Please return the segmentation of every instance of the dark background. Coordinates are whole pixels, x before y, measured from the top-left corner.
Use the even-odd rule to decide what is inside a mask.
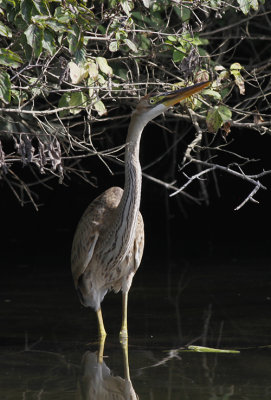
[[[221,194],[217,195],[212,177],[208,176],[208,188],[210,195],[210,204],[199,206],[177,196],[169,198],[170,191],[143,177],[141,210],[145,223],[146,241],[143,261],[163,270],[167,267],[168,261],[183,264],[180,260],[207,259],[220,259],[224,260],[270,258],[270,242],[269,233],[270,219],[271,175],[262,179],[268,190],[260,190],[255,197],[260,204],[249,202],[239,211],[234,210],[252,190],[252,186],[232,176],[219,173],[217,175]],[[98,195],[108,187],[116,185],[123,187],[124,179],[122,166],[110,165],[116,174],[112,177],[98,159],[90,158],[83,163],[97,179],[97,188],[88,185],[74,176],[66,185],[60,185],[56,180],[50,183],[52,190],[41,187],[35,187],[37,203],[41,205],[37,213],[31,204],[22,207],[7,186],[1,183],[1,247],[2,257],[10,264],[32,265],[46,264],[48,268],[70,269],[70,252],[73,235],[77,224],[86,206]],[[250,170],[255,173],[271,167],[269,151],[270,147],[270,137],[260,135],[254,132],[236,130],[231,133],[234,142],[233,149],[245,155],[262,161],[251,165]],[[141,147],[141,162],[143,168],[163,153],[165,144],[164,134],[156,128],[149,128],[144,132]],[[171,154],[164,158],[145,172],[169,183],[168,171],[171,167]],[[178,161],[182,159],[183,148],[179,148],[177,157]],[[27,177],[28,171],[25,167],[21,172]],[[190,187],[195,194],[198,187],[194,185]],[[4,273],[10,273],[9,267],[4,269]],[[124,141],[125,132],[120,134]],[[176,178],[181,174],[176,171]]]
[[[212,178],[209,182],[210,204],[201,206],[173,197],[163,187],[143,178],[141,211],[145,222],[145,248],[141,265],[134,279],[129,298],[129,329],[133,344],[150,342],[165,346],[178,346],[192,342],[215,347],[223,324],[223,339],[219,347],[270,345],[270,261],[271,257],[269,232],[270,220],[270,177],[266,176],[264,180],[268,190],[258,192],[255,197],[260,203],[249,203],[239,211],[233,210],[252,190],[251,186],[228,175],[218,174],[221,196],[217,196]],[[76,294],[70,269],[70,255],[73,236],[78,222],[88,203],[107,188],[114,185],[123,186],[123,168],[118,165],[111,165],[116,174],[112,177],[102,163],[91,157],[84,161],[84,165],[97,179],[97,188],[92,187],[73,176],[67,187],[52,181],[53,190],[37,187],[37,203],[43,204],[37,213],[31,204],[21,207],[9,189],[2,187],[1,204],[1,284],[0,297],[3,325],[1,345],[24,348],[27,332],[29,343],[35,343],[39,338],[43,338],[38,347],[50,349],[68,346],[75,342],[88,343],[96,339],[97,329],[95,314],[81,305]],[[263,159],[254,170],[269,169],[269,136],[260,136],[253,132],[233,132],[237,149],[243,146],[242,153]],[[165,151],[165,134],[156,128],[145,130],[141,146],[141,160],[143,168]],[[103,302],[103,314],[110,341],[118,337],[121,320],[121,294],[108,293]],[[151,175],[169,182],[172,153],[146,171]],[[178,150],[178,160],[182,159],[183,152]],[[206,329],[206,321],[208,314],[211,319]],[[197,186],[190,191],[196,193]]]

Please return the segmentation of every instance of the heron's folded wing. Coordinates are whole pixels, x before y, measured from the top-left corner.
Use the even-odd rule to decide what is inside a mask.
[[[95,246],[99,236],[98,232],[95,232],[94,236],[91,242],[90,241],[90,246],[84,263],[83,266],[81,273],[85,273],[84,272],[90,262],[94,252]]]
[[[94,227],[87,227],[83,221],[77,230],[76,234],[74,238],[72,249],[72,254],[71,261],[72,273],[76,287],[77,287],[79,277],[83,274],[88,266],[91,262],[99,236],[98,230],[92,228]]]

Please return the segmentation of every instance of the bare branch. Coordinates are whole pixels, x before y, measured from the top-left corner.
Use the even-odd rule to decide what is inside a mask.
[[[178,188],[174,185],[174,181],[173,183],[168,183],[154,177],[143,172],[142,176],[143,175],[146,178],[164,187],[168,190],[170,189],[173,190],[178,190]],[[186,197],[196,203],[199,204],[201,203],[198,199],[191,195],[187,193],[182,191],[181,195],[182,194],[185,198]]]
[[[238,206],[233,210],[239,210],[249,201],[251,201],[255,203],[259,203],[258,201],[253,198],[253,196],[257,193],[260,188],[260,184],[254,187],[254,188],[244,201]]]
[[[175,196],[181,192],[190,185],[193,181],[198,180],[204,175],[205,175],[216,170],[219,170],[243,180],[248,182],[254,186],[254,188],[251,192],[241,204],[234,209],[237,210],[241,208],[249,201],[257,202],[253,197],[258,191],[260,189],[266,190],[267,188],[258,180],[267,175],[271,175],[271,170],[267,171],[263,171],[257,174],[246,174],[242,171],[240,166],[238,165],[240,172],[235,170],[230,166],[225,166],[204,161],[190,157],[190,161],[187,165],[192,163],[201,165],[206,168],[201,171],[193,175],[190,177],[183,173],[186,178],[187,178],[187,182],[178,189],[173,192],[170,196],[171,197]]]

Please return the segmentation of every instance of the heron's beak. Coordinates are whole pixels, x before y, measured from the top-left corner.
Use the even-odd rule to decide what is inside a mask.
[[[167,107],[170,107],[183,100],[199,92],[210,85],[212,81],[204,81],[206,82],[201,82],[194,85],[193,86],[185,87],[175,91],[169,92],[163,95],[163,98],[161,102]]]

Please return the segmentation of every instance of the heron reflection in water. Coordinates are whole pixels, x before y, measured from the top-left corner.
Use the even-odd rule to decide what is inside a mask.
[[[95,353],[89,351],[85,352],[82,358],[82,374],[80,380],[80,394],[82,400],[138,400],[139,398],[135,392],[130,378],[128,354],[128,341],[122,344],[124,367],[124,379],[119,376],[113,376],[110,370],[103,360],[104,344],[104,337],[100,341],[100,346],[98,355]]]
[[[125,182],[124,189],[117,187],[111,187],[99,196],[88,206],[80,220],[73,240],[71,260],[73,278],[80,301],[84,306],[93,308],[97,313],[100,337],[104,337],[106,333],[103,322],[101,307],[101,303],[108,290],[118,291],[122,290],[123,296],[122,323],[120,334],[121,339],[127,338],[128,334],[127,323],[127,308],[128,294],[134,275],[140,264],[144,246],[144,227],[142,215],[139,211],[141,195],[141,169],[139,159],[139,148],[142,131],[148,122],[164,112],[170,107],[209,86],[210,82],[199,82],[194,85],[160,95],[148,95],[141,99],[131,117],[126,141],[125,156]]]

